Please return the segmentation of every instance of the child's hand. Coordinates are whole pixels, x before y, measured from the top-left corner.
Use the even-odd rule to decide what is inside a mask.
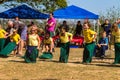
[[[9,37],[7,36],[3,37],[5,38]]]
[[[52,53],[52,50],[49,51]]]
[[[42,53],[46,51],[44,50],[43,48]]]
[[[36,48],[39,50],[39,47]]]
[[[13,40],[10,41],[13,42]]]
[[[97,44],[100,49],[101,45],[99,44]]]

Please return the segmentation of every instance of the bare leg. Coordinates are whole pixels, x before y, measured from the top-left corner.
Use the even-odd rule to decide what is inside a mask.
[[[49,50],[49,47],[47,46],[45,46],[46,52],[50,51]]]
[[[19,54],[22,55],[23,53],[24,44],[24,40],[21,39],[19,46]]]

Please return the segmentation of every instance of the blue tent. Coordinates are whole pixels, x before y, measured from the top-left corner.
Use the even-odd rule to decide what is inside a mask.
[[[40,12],[36,10],[31,8],[26,5],[23,4],[23,5],[13,8],[10,9],[4,12],[0,13],[0,18],[7,18],[7,19],[11,18],[15,18],[17,16],[21,19],[44,19],[48,18],[48,15]]]
[[[57,18],[71,19],[98,19],[98,15],[95,14],[86,10],[76,6],[72,5],[73,6],[67,6],[69,7],[59,9],[55,11],[54,12],[54,17]]]

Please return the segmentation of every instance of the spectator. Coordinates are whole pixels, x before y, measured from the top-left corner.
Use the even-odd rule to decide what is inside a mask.
[[[64,20],[62,26],[61,24],[60,29],[62,29],[64,27],[67,33],[68,31],[69,33],[69,26],[67,25],[67,21]]]
[[[120,28],[120,19],[119,17],[116,23],[118,24],[119,30]]]
[[[53,18],[53,13],[50,13],[49,16],[49,18],[46,25],[46,29],[49,33],[50,31],[50,37],[53,37],[54,36],[54,32],[56,24],[56,21],[54,17]]]
[[[79,35],[83,34],[82,33],[82,25],[80,21],[78,21],[76,26],[75,33],[76,36]]]
[[[95,53],[96,57],[104,58],[105,56],[105,52],[108,48],[108,38],[106,36],[106,32],[103,32],[101,35],[103,36],[100,38],[98,43],[95,48]],[[98,53],[96,53],[97,50]]]
[[[7,34],[8,32],[7,37],[5,41],[5,47],[10,41],[10,37],[13,33],[14,27],[13,21],[8,21],[7,25],[8,23],[8,26],[6,30]]]
[[[106,36],[109,37],[111,32],[111,24],[110,24],[108,19],[105,19],[105,21],[101,26],[106,33]]]

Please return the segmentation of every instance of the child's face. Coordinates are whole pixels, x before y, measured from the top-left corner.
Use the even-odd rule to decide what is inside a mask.
[[[47,39],[51,36],[48,34],[46,34],[45,37]]]
[[[13,34],[16,34],[18,32],[14,31],[13,30]]]
[[[88,30],[89,28],[88,24],[84,24],[83,27],[86,31],[87,28]]]
[[[61,33],[65,33],[65,29],[60,30],[63,32]]]
[[[102,33],[102,37],[105,38],[106,37],[106,33]]]
[[[31,33],[34,34],[35,32],[34,28],[32,31],[31,29]]]

